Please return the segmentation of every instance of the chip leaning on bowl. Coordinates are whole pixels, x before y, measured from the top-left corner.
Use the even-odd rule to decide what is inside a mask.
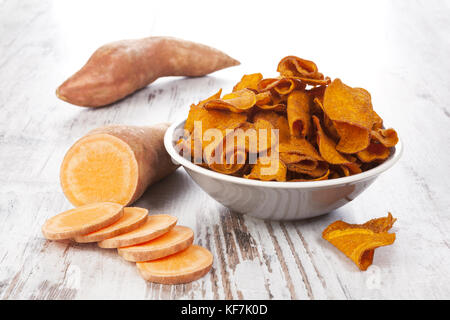
[[[361,88],[353,88],[346,85],[338,78],[332,80],[319,72],[316,63],[293,56],[287,56],[279,62],[277,70],[281,75],[276,78],[265,78],[259,73],[244,75],[239,83],[235,85],[232,92],[222,96],[221,90],[209,98],[191,106],[185,126],[185,135],[177,144],[177,149],[195,163],[220,173],[251,179],[267,181],[312,181],[332,179],[357,174],[377,166],[389,157],[392,148],[399,140],[394,129],[385,129],[381,118],[373,109],[369,92]]]

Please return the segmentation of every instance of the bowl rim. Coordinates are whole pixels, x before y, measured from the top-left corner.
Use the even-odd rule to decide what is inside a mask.
[[[243,185],[266,188],[289,188],[300,189],[323,188],[349,184],[366,180],[377,176],[392,167],[400,158],[403,152],[403,145],[400,137],[396,146],[392,148],[394,150],[386,161],[374,168],[355,175],[328,180],[316,181],[288,182],[266,181],[255,180],[232,176],[216,172],[202,167],[186,159],[179,154],[174,147],[174,142],[173,137],[175,130],[185,123],[186,119],[182,119],[171,124],[164,136],[164,142],[165,148],[174,161],[186,168],[202,175],[215,179]]]

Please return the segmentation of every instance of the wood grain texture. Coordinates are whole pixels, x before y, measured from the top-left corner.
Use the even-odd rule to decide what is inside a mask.
[[[291,8],[278,17],[269,9],[260,9],[258,16],[247,14],[255,8],[243,1],[221,5],[219,16],[214,2],[205,2],[193,11],[190,2],[179,2],[175,12],[169,3],[108,2],[108,12],[101,10],[103,2],[55,1],[0,1],[0,236],[0,299],[194,299],[335,299],[396,298],[419,299],[450,298],[450,240],[449,162],[450,74],[450,7],[446,1],[300,2],[278,1],[280,7]],[[72,207],[61,192],[58,179],[59,166],[66,151],[74,141],[95,127],[116,123],[140,125],[176,120],[186,116],[190,104],[215,92],[221,87],[228,92],[243,73],[259,72],[273,77],[279,58],[290,54],[314,60],[326,75],[340,78],[349,85],[364,87],[371,92],[375,109],[384,119],[387,126],[395,126],[405,145],[405,152],[400,162],[351,203],[325,216],[298,222],[262,221],[230,212],[199,189],[182,169],[150,188],[136,204],[149,209],[151,213],[166,213],[178,216],[180,225],[190,226],[195,232],[195,243],[207,247],[214,255],[213,269],[203,278],[190,284],[171,286],[147,283],[141,279],[134,265],[119,258],[115,250],[102,250],[95,245],[45,241],[39,231],[46,218]],[[243,65],[202,78],[172,78],[161,80],[110,107],[90,110],[69,105],[57,99],[53,91],[66,78],[80,67],[97,47],[112,40],[143,37],[150,35],[170,35],[214,46],[240,60]],[[359,223],[387,214],[390,210],[398,220],[393,229],[398,234],[394,246],[377,249],[373,266],[361,273],[352,262],[321,238],[321,232],[330,223],[338,219]],[[270,28],[244,36],[238,36],[261,21],[270,21]],[[241,23],[228,23],[228,16]],[[312,12],[300,17],[298,12]]]

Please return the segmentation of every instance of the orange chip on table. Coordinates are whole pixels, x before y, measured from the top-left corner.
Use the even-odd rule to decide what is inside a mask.
[[[260,73],[254,73],[252,74],[244,75],[241,79],[239,83],[236,84],[233,88],[233,92],[242,90],[243,89],[250,89],[257,90],[258,86],[258,84],[263,78],[262,74]]]
[[[309,95],[305,91],[295,90],[289,94],[287,102],[287,115],[290,131],[291,136],[300,137],[305,137],[310,135],[311,125],[311,112],[310,108],[311,100]]]
[[[341,79],[335,79],[327,88],[324,95],[323,107],[326,114],[332,121],[340,138],[336,148],[339,151],[345,153],[355,153],[365,149],[369,145],[370,139],[370,134],[374,121],[374,115],[371,102],[371,96],[366,90],[359,88],[352,88],[342,83]]]
[[[322,233],[322,237],[333,245],[347,256],[357,265],[360,270],[364,271],[372,264],[375,250],[377,247],[393,244],[395,240],[395,233],[388,233],[396,220],[392,216],[390,212],[387,217],[374,219],[362,224],[351,224],[341,221],[337,221],[328,226]]]

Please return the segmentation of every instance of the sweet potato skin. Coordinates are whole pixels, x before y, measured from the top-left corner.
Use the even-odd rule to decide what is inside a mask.
[[[179,165],[175,165],[172,161],[164,146],[164,134],[171,123],[162,123],[152,126],[137,126],[111,125],[98,128],[91,131],[87,135],[100,133],[109,134],[122,140],[130,146],[133,151],[138,164],[138,170],[139,174],[137,187],[133,196],[128,204],[135,202],[145,191],[150,185],[160,180],[177,169]]]
[[[107,44],[97,49],[81,69],[59,86],[55,94],[61,99],[72,104],[88,107],[98,107],[107,105],[119,100],[155,81],[158,77],[173,76],[202,76],[218,70],[239,64],[239,62],[218,50],[201,44],[179,39],[167,37],[150,37],[141,39],[119,41]]]

